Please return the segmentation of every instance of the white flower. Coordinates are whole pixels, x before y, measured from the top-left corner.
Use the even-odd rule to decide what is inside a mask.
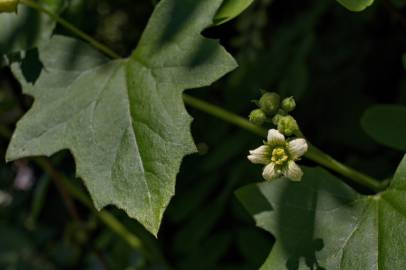
[[[269,181],[282,175],[287,177],[294,181],[300,181],[303,175],[301,168],[294,162],[306,153],[308,146],[305,139],[301,138],[297,138],[290,141],[286,141],[285,136],[275,129],[271,129],[268,131],[267,142],[263,145],[254,150],[251,150],[248,158],[252,163],[265,165],[262,176]]]

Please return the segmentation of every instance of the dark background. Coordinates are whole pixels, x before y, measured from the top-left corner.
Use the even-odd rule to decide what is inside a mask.
[[[401,153],[377,144],[361,130],[360,118],[365,110],[372,105],[385,103],[406,104],[406,80],[401,58],[406,51],[406,2],[401,0],[380,0],[361,14],[349,12],[333,0],[257,0],[249,9],[236,19],[224,25],[206,30],[204,36],[218,39],[238,60],[240,67],[208,88],[189,90],[186,92],[246,117],[255,106],[251,101],[260,97],[260,89],[279,92],[282,96],[295,96],[298,106],[294,115],[310,141],[342,162],[378,178],[386,178],[394,171],[401,157]],[[178,177],[176,193],[165,214],[158,240],[149,235],[141,226],[113,207],[107,208],[134,233],[141,236],[147,244],[158,245],[168,263],[175,269],[195,270],[218,269],[257,269],[268,255],[274,241],[271,235],[255,227],[253,219],[246,213],[233,194],[236,189],[249,183],[261,181],[261,169],[246,160],[247,151],[261,144],[261,138],[193,109],[188,109],[195,119],[191,129],[200,153],[185,158]],[[79,226],[69,214],[55,185],[29,160],[5,165],[3,157],[0,166],[0,190],[10,196],[0,206],[0,269],[162,269],[159,259],[145,257],[138,251],[132,249],[98,220],[93,212],[89,211],[78,202],[74,202],[83,224]],[[154,1],[96,1],[72,0],[63,13],[63,17],[112,48],[121,55],[127,56],[136,45],[154,5]],[[0,124],[3,135],[14,128],[15,123],[32,102],[29,97],[22,96],[19,86],[7,68],[2,68],[0,74]],[[54,156],[53,161],[60,171],[70,176],[74,176],[74,161],[66,150]],[[8,141],[4,135],[0,140],[0,156],[4,157]],[[33,175],[28,183],[21,183],[22,176]],[[57,27],[55,33],[71,35],[62,28]],[[303,160],[303,165],[316,166],[311,162]],[[72,180],[79,187],[81,182]]]

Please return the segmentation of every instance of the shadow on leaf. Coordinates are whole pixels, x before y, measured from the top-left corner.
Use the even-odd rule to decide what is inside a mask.
[[[6,54],[15,52],[18,50],[22,50],[31,48],[35,45],[36,41],[39,37],[41,26],[40,18],[38,14],[35,10],[29,9],[25,9],[18,16],[14,14],[7,14],[2,16],[9,16],[6,18],[10,18],[6,22],[10,28],[6,30],[3,40],[0,45],[0,54]]]
[[[278,179],[271,182],[265,182],[245,187],[236,192],[238,197],[245,207],[254,217],[258,226],[272,233],[276,239],[276,244],[262,269],[269,269],[269,267],[283,266],[290,270],[306,269],[317,270],[327,269],[322,262],[332,249],[331,243],[326,243],[324,237],[329,229],[335,228],[325,228],[334,224],[324,223],[318,220],[318,216],[333,213],[338,216],[348,208],[352,208],[351,202],[356,198],[355,192],[347,186],[342,184],[324,170],[305,168],[305,176],[299,184],[285,179]]]

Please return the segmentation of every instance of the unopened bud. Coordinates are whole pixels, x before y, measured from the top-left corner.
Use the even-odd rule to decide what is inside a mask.
[[[290,112],[293,111],[296,107],[296,103],[294,98],[292,97],[287,97],[289,98],[285,98],[282,102],[282,106],[281,104],[282,109],[286,111],[286,112]]]
[[[292,135],[299,130],[299,127],[296,121],[292,116],[288,115],[286,116],[280,116],[279,120],[277,124],[277,127],[280,132],[287,136],[291,136]]]
[[[283,117],[282,115],[278,114],[276,114],[272,119],[272,123],[277,126],[281,118],[282,117]]]
[[[282,109],[279,109],[278,111],[272,119],[272,123],[277,126],[280,120],[283,116],[287,116],[288,114],[287,112]]]
[[[279,109],[280,103],[280,97],[277,93],[271,92],[267,92],[260,98],[259,103],[260,108],[267,114],[270,115],[274,115],[277,111]]]
[[[249,116],[249,121],[254,124],[260,126],[265,122],[266,118],[266,114],[260,109],[256,109],[252,111]]]
[[[17,7],[19,3],[19,0],[0,0],[0,13],[7,12],[15,12],[17,11]]]

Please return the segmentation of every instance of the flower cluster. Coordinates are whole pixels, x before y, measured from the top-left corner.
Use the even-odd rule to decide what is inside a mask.
[[[296,162],[300,157],[304,155],[308,148],[306,140],[302,138],[298,138],[287,141],[284,135],[277,130],[271,128],[268,132],[267,140],[264,145],[261,146],[254,150],[251,150],[248,158],[252,163],[265,165],[262,176],[269,181],[279,177],[284,176],[294,181],[300,181],[303,175],[303,172]]]
[[[290,114],[296,107],[296,103],[294,97],[288,97],[282,100],[279,94],[273,92],[269,92],[261,90],[263,94],[259,100],[254,100],[258,108],[254,110],[250,113],[249,118],[250,122],[256,125],[261,126],[266,123],[273,123],[277,128],[280,132],[288,136],[294,135],[300,129],[296,121]]]

